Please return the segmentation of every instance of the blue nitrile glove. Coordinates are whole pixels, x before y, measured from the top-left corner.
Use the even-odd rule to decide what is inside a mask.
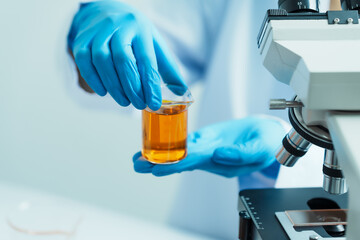
[[[271,118],[257,117],[249,117],[243,119],[220,123],[206,127],[189,135],[188,140],[188,156],[179,162],[174,164],[164,165],[156,165],[148,162],[142,157],[140,152],[136,153],[133,158],[135,171],[141,173],[151,173],[156,176],[165,176],[170,174],[199,169],[227,177],[233,177],[261,170],[271,165],[275,160],[275,153],[280,144],[283,137],[284,137],[285,131],[281,123],[277,120]]]
[[[75,61],[82,76],[88,84],[98,95],[103,96],[108,92],[120,106],[127,106],[131,103],[138,109],[144,109],[147,105],[153,110],[159,109],[162,102],[159,72],[165,83],[172,84],[181,87],[176,89],[181,93],[185,92],[187,88],[181,77],[175,64],[154,26],[140,13],[126,4],[116,1],[100,1],[82,4],[74,19],[68,37],[68,45],[73,54]]]

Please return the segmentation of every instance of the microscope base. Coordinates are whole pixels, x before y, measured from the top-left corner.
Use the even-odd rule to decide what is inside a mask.
[[[238,208],[240,215],[240,219],[239,240],[254,240],[258,239],[267,240],[283,240],[312,239],[311,236],[315,239],[337,239],[335,240],[345,239],[344,234],[345,229],[343,225],[330,226],[300,227],[293,227],[284,211],[295,210],[335,209],[347,209],[348,195],[331,195],[327,193],[321,188],[292,188],[290,189],[268,189],[244,190],[239,193],[239,204]]]

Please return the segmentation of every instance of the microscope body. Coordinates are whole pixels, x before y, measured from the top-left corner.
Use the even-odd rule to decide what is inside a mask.
[[[333,194],[343,194],[350,188],[348,204],[349,209],[347,217],[346,239],[354,240],[360,237],[360,204],[358,204],[360,197],[360,146],[359,142],[360,134],[360,63],[359,59],[360,47],[360,31],[359,16],[357,11],[330,11],[326,13],[318,13],[314,1],[307,0],[305,1],[295,1],[301,9],[300,2],[307,2],[311,11],[303,11],[303,9],[290,13],[282,9],[268,10],[267,14],[258,38],[258,46],[263,57],[263,64],[277,80],[292,87],[297,96],[293,101],[277,100],[272,102],[273,108],[277,109],[289,107],[289,113],[290,121],[294,128],[284,139],[283,144],[276,157],[279,162],[286,166],[293,166],[298,159],[306,153],[312,143],[325,149],[324,168],[324,189]],[[360,6],[353,0],[346,0],[343,4],[352,4],[354,8]],[[280,0],[279,5],[288,3],[291,1]],[[313,235],[314,239],[331,239]],[[246,203],[245,197],[242,202]]]
[[[260,51],[264,58],[263,64],[273,75],[277,80],[291,86],[305,107],[302,111],[305,123],[308,125],[322,125],[327,128],[326,116],[329,111],[360,111],[360,96],[359,92],[360,84],[360,66],[357,52],[360,53],[360,26],[357,21],[350,24],[329,24],[330,19],[294,19],[286,20],[270,20],[262,37],[259,43]]]

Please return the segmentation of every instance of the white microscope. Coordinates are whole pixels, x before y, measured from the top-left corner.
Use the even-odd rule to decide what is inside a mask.
[[[291,86],[297,95],[293,100],[277,99],[270,101],[270,109],[289,109],[289,118],[293,128],[284,138],[280,149],[276,156],[277,160],[283,165],[291,167],[304,155],[312,144],[325,148],[325,153],[323,169],[324,177],[323,189],[313,188],[301,189],[246,190],[239,193],[240,229],[239,240],[256,239],[273,240],[298,239],[312,240],[321,239],[355,240],[360,239],[360,44],[360,27],[359,20],[360,0],[342,0],[342,11],[329,11],[325,13],[318,13],[319,0],[279,0],[279,9],[268,10],[258,37],[258,46],[263,57],[263,64],[277,80]]]

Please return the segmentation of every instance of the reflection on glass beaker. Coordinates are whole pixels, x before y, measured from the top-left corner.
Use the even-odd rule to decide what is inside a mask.
[[[163,100],[161,108],[157,111],[153,111],[148,108],[144,109],[142,114],[143,142],[142,154],[144,158],[153,163],[162,164],[175,163],[187,156],[187,130],[188,108],[193,101],[191,94],[188,90],[180,95],[175,94],[169,89],[175,89],[168,85],[162,85],[162,94]]]

